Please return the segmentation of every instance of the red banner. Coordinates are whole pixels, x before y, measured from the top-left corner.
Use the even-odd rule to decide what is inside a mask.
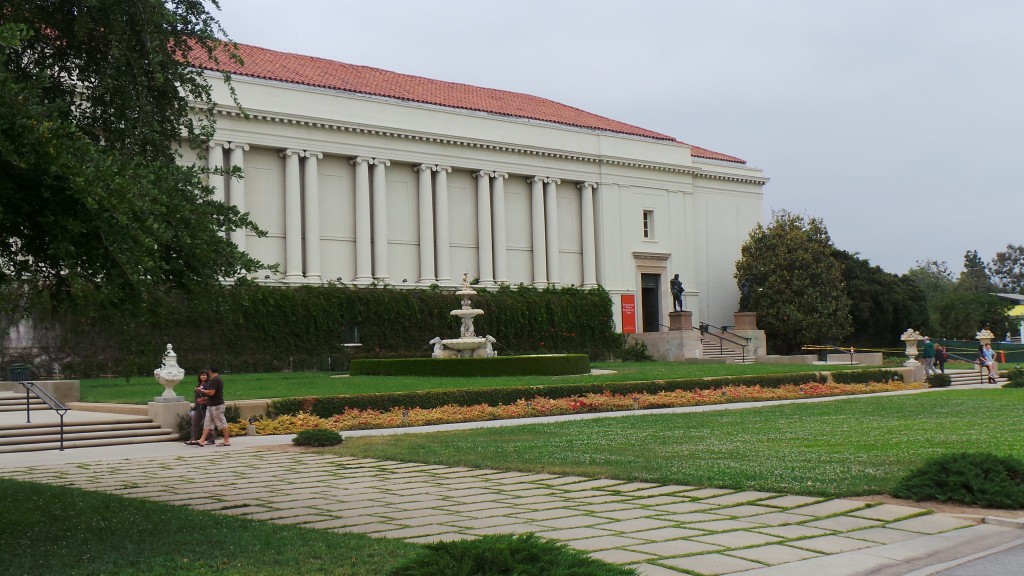
[[[636,307],[634,294],[622,294],[621,300],[622,333],[631,334],[636,332]]]

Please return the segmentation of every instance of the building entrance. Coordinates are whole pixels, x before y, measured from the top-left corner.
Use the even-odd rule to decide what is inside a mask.
[[[641,276],[641,301],[643,332],[660,332],[660,295],[661,275],[643,273]]]

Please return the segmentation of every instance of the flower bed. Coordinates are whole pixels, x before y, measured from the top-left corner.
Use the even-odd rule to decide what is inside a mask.
[[[491,406],[484,404],[469,406],[450,405],[426,409],[417,408],[407,409],[397,408],[385,411],[352,409],[328,418],[323,418],[307,413],[280,416],[255,422],[256,433],[260,435],[293,434],[305,429],[324,428],[338,431],[389,428],[572,414],[691,406],[864,394],[924,388],[920,383],[889,382],[861,384],[833,384],[811,383],[767,388],[759,386],[728,386],[720,388],[688,391],[680,390],[650,394],[642,393],[625,395],[608,392],[555,399],[539,397],[506,405]],[[247,423],[231,423],[229,432],[234,435],[245,435]]]

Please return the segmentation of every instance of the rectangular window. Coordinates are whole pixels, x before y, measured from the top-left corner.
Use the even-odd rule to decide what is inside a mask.
[[[653,210],[643,210],[643,239],[654,239],[654,217]]]

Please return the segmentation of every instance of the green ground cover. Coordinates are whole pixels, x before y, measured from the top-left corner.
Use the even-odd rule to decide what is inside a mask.
[[[223,374],[227,400],[264,399],[386,392],[556,384],[583,382],[614,382],[703,377],[819,371],[822,366],[771,364],[715,364],[659,362],[631,363],[611,362],[607,363],[592,363],[592,368],[614,370],[615,374],[599,375],[473,378],[400,377],[364,376],[352,377],[322,372],[292,372],[249,374]],[[164,390],[150,375],[128,378],[98,378],[81,380],[81,399],[85,402],[144,404]],[[174,389],[177,393],[189,398],[195,379],[195,371],[190,371],[183,382]],[[830,366],[828,370],[844,370],[852,367]]]
[[[68,488],[0,479],[0,508],[3,512],[0,534],[5,550],[2,573],[29,576],[98,576],[107,575],[160,576],[183,573],[192,576],[282,576],[300,574],[340,576],[361,576],[383,574],[422,548],[403,541],[287,526],[204,512],[178,506]]]
[[[847,496],[886,493],[899,479],[931,457],[950,452],[988,452],[1017,458],[1024,450],[1024,389],[948,390],[900,396],[877,397],[714,412],[623,417],[452,432],[346,439],[342,446],[325,450],[346,455],[447,465],[612,478],[627,480],[831,496]]]

